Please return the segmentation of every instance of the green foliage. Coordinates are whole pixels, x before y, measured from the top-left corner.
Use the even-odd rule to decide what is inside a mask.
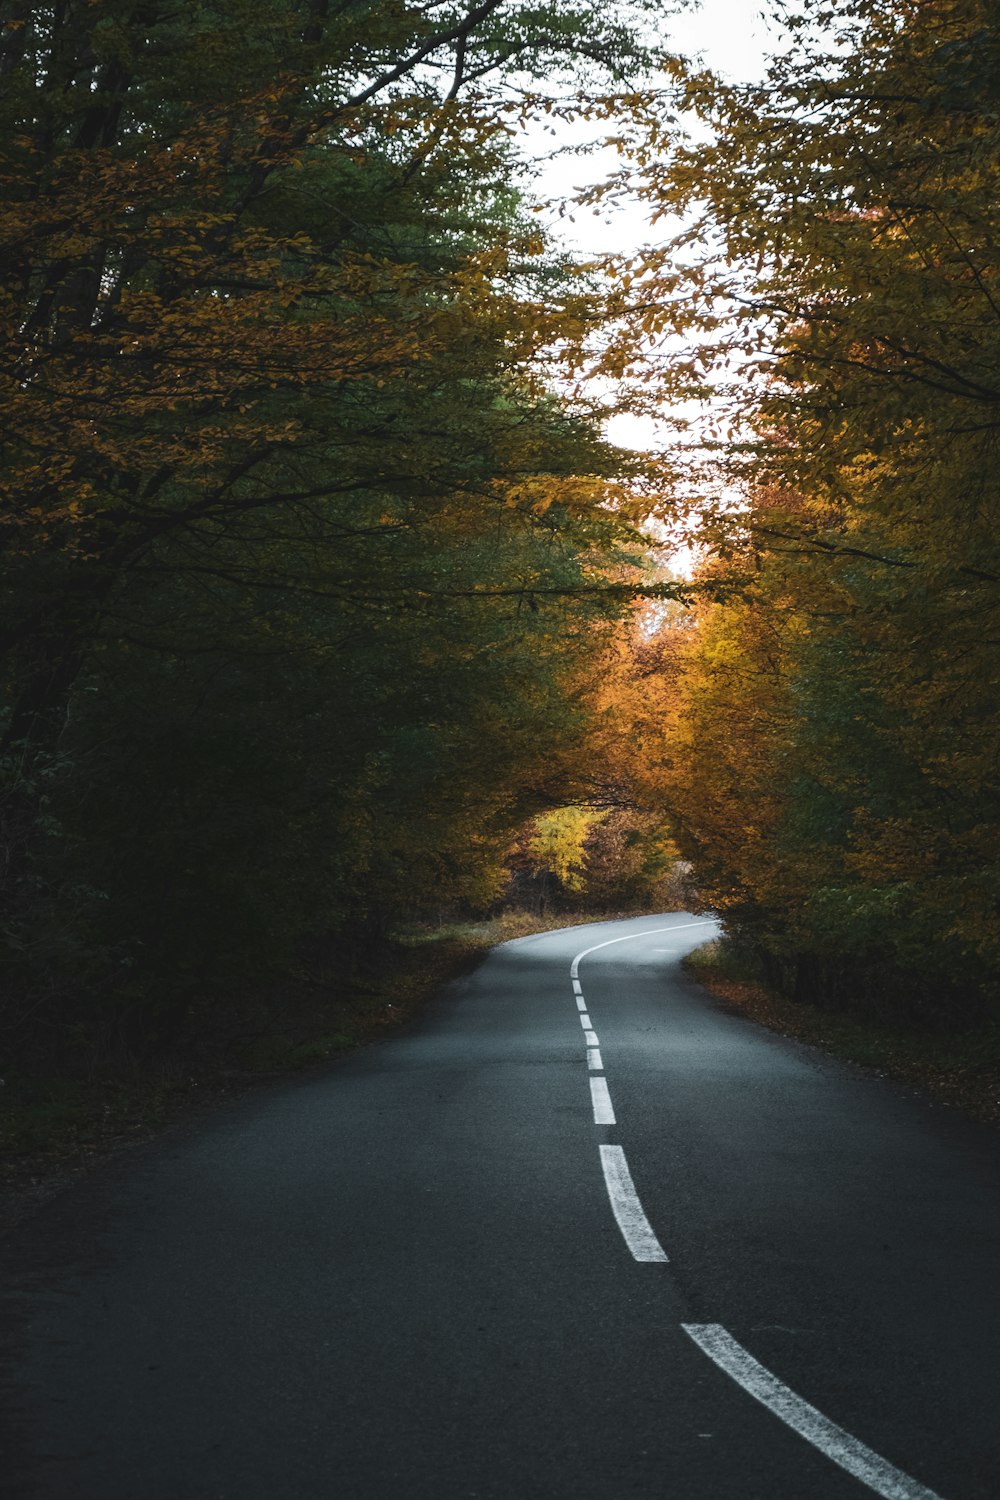
[[[603,439],[586,403],[555,397],[550,377],[575,369],[602,313],[588,280],[552,250],[521,201],[508,131],[540,87],[612,82],[645,58],[630,26],[591,7],[411,5],[324,6],[278,0],[213,7],[114,4],[12,8],[1,37],[2,330],[11,354],[0,382],[4,424],[0,657],[6,780],[0,806],[10,1036],[40,1045],[161,1046],[229,994],[267,982],[311,934],[334,933],[351,958],[396,917],[493,899],[513,829],[548,801],[552,769],[581,738],[586,717],[574,699],[582,663],[611,627],[637,575],[621,458]]]

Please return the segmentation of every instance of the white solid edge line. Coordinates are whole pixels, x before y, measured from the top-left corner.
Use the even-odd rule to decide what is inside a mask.
[[[603,1072],[604,1067],[599,1048],[594,1046],[588,1048],[588,1068],[592,1071],[596,1071]]]
[[[827,1418],[808,1402],[798,1396],[766,1369],[720,1325],[682,1325],[684,1331],[718,1366],[759,1402],[836,1464],[886,1500],[941,1500],[940,1496],[907,1475]]]
[[[615,1125],[616,1121],[606,1079],[601,1076],[590,1078],[590,1087],[595,1124]]]
[[[656,929],[647,929],[639,932],[608,940],[590,947],[577,954],[572,961],[570,969],[570,979],[577,979],[579,964],[583,958],[594,952],[611,945],[625,941],[634,940],[659,933],[683,930],[704,925],[716,925],[716,919],[713,918]]]
[[[636,1261],[665,1263],[668,1258],[656,1237],[639,1202],[622,1146],[602,1144],[599,1149],[605,1182],[613,1214],[628,1248]]]
[[[588,1046],[597,1047],[599,1044],[598,1038],[596,1032],[592,1030],[587,1030],[585,1033],[585,1041]]]
[[[580,1012],[586,1012],[587,1006],[585,1001],[582,995],[577,995],[577,1007]]]

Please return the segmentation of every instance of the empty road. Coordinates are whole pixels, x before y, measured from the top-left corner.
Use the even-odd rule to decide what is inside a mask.
[[[675,913],[543,934],[503,945],[392,1038],[300,1079],[264,1090],[104,1166],[23,1223],[4,1241],[2,1494],[14,1500],[529,1500],[935,1500],[1000,1497],[997,1136],[725,1011],[682,975],[679,958],[714,932],[706,919]]]

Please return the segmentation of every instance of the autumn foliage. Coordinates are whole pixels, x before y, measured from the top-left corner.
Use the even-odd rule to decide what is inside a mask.
[[[814,0],[778,7],[786,38],[761,85],[734,85],[662,55],[655,0],[608,6],[238,0],[218,7],[139,0],[0,6],[0,890],[6,1042],[21,1048],[156,1049],[328,944],[350,968],[399,919],[490,908],[512,888],[610,911],[683,899],[717,910],[784,987],[834,1003],[877,1005],[890,992],[924,1015],[978,1014],[1000,965],[997,406],[1000,401],[1000,33],[986,0]],[[633,190],[649,206],[659,240],[583,263],[552,242],[516,151],[526,124],[572,116],[614,137],[621,170],[584,197]],[[659,414],[680,436],[670,452],[630,455],[603,436],[615,405]],[[665,561],[680,538],[699,549],[700,573],[678,583]]]
[[[2,544],[0,869],[8,1039],[29,1046],[73,1037],[103,1049],[159,1043],[248,983],[265,984],[321,933],[349,959],[402,915],[493,900],[515,828],[551,801],[552,764],[583,736],[585,716],[575,694],[582,662],[624,607],[639,560],[626,463],[602,438],[591,400],[564,395],[602,314],[593,281],[550,246],[521,193],[510,133],[546,90],[615,89],[642,55],[631,24],[591,6],[330,5],[314,0],[165,6],[150,0],[3,7],[0,42]]]
[[[1000,383],[1000,93],[1000,42],[995,9],[976,0],[861,0],[783,9],[789,42],[760,88],[692,81],[692,99],[714,131],[711,146],[647,164],[646,185],[654,201],[700,205],[704,257],[688,299],[688,339],[728,410],[732,439],[717,449],[727,487],[704,533],[715,551],[702,576],[724,590],[703,608],[682,657],[667,801],[706,900],[761,954],[772,977],[806,998],[878,1008],[884,1001],[939,1020],[974,1015],[995,989],[1000,959],[1000,788],[996,771],[1000,730],[1000,492],[998,458]]]

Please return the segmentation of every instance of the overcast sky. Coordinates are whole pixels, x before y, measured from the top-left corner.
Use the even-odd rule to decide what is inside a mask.
[[[637,247],[670,233],[668,226],[649,227],[645,206],[626,200],[609,209],[558,214],[558,201],[570,198],[574,190],[603,179],[620,164],[616,152],[606,149],[583,156],[559,154],[560,148],[594,138],[594,127],[571,128],[559,123],[556,134],[545,134],[541,127],[526,144],[529,155],[553,154],[532,169],[532,190],[541,198],[553,200],[553,208],[545,217],[548,227],[576,251],[584,254]],[[665,16],[662,37],[664,48],[688,57],[699,56],[706,66],[733,79],[751,81],[763,75],[767,54],[775,49],[775,33],[765,25],[763,0],[707,0],[677,16]],[[608,437],[624,446],[644,449],[655,448],[669,438],[653,419],[621,415],[608,423]],[[709,414],[708,410],[686,409],[683,414],[699,429]],[[685,572],[691,556],[677,553],[679,569]]]
[[[686,55],[701,54],[709,66],[734,78],[749,80],[760,75],[767,46],[767,33],[760,14],[764,7],[756,0],[705,0],[701,6],[666,20],[664,28],[665,39],[678,52]]]
[[[709,67],[734,79],[751,80],[762,75],[768,48],[768,32],[762,16],[762,0],[706,0],[676,16],[665,15],[661,38],[664,48],[688,57],[699,56]],[[604,177],[619,163],[614,151],[594,152],[586,156],[559,154],[560,146],[576,146],[598,134],[594,127],[582,126],[575,128],[558,123],[549,135],[540,127],[527,143],[529,154],[553,153],[547,162],[543,160],[532,173],[534,190],[542,197],[557,199]],[[549,225],[574,248],[584,252],[624,248],[632,237],[644,238],[645,215],[637,205],[624,204],[609,226],[606,212],[574,214],[574,223],[553,213]]]
[[[673,231],[666,225],[650,227],[644,205],[626,200],[597,212],[576,210],[568,199],[581,187],[600,181],[622,163],[614,150],[596,150],[581,156],[560,151],[598,136],[594,126],[571,127],[559,122],[551,134],[541,125],[525,143],[531,156],[545,157],[532,171],[535,192],[554,203],[545,221],[560,240],[582,255],[624,250],[660,239]],[[763,76],[767,52],[774,50],[775,37],[762,18],[763,0],[703,0],[702,5],[688,7],[680,15],[664,17],[663,48],[690,57],[698,54],[707,67],[736,80],[750,81]],[[611,420],[608,437],[626,447],[657,447],[663,437],[651,420],[625,416]]]

